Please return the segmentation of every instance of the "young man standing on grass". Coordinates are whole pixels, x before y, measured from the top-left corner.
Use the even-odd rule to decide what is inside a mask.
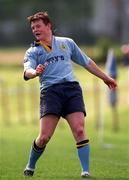
[[[85,55],[72,39],[63,37],[58,37],[53,35],[52,30],[52,23],[47,13],[45,12],[39,12],[27,18],[31,26],[32,32],[36,39],[32,47],[29,48],[26,52],[24,60],[24,79],[27,80],[34,78],[38,76],[40,81],[40,128],[38,137],[33,141],[31,148],[28,162],[24,171],[24,176],[33,176],[35,169],[37,161],[45,149],[47,144],[52,136],[61,117],[65,118],[69,125],[76,142],[77,151],[81,166],[82,170],[81,175],[82,177],[86,178],[90,176],[89,169],[89,141],[87,133],[85,129],[85,124],[84,119],[86,115],[82,93],[81,87],[80,86],[74,75],[72,67],[71,60],[76,63],[88,70],[91,73],[103,80],[105,84],[109,86],[110,89],[115,89],[117,85],[114,79],[105,74],[87,55]]]

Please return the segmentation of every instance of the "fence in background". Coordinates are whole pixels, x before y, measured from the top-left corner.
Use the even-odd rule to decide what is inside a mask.
[[[18,83],[17,83],[13,86],[11,85],[10,87],[9,83],[2,81],[0,83],[0,121],[1,123],[6,125],[10,125],[15,122],[20,123],[18,124],[34,123],[34,124],[36,123],[39,116],[39,94],[38,96],[39,91],[38,87],[33,84],[25,85]]]
[[[4,81],[0,81],[0,124],[9,125],[14,124],[12,123],[27,124],[36,124],[39,119],[39,87],[32,83],[20,83],[16,82],[14,85],[10,85],[9,82]],[[85,91],[85,83],[83,84],[84,83],[81,84],[84,92],[84,94],[86,101],[86,106],[90,106],[88,108],[88,112],[90,111],[89,115],[90,114],[92,113],[94,117],[93,117],[96,123],[97,128],[100,123],[102,124],[103,123],[102,114],[103,113],[108,109],[108,100],[103,88],[99,84],[98,80],[94,80],[96,81],[93,81],[93,86],[89,87],[88,89],[88,85]],[[128,96],[129,98],[129,93],[127,81],[126,81],[122,83],[121,82],[122,86],[118,88],[118,104],[122,104],[121,103],[129,105]],[[104,98],[103,99],[102,94],[104,94]],[[105,85],[101,83],[101,84],[105,87]]]

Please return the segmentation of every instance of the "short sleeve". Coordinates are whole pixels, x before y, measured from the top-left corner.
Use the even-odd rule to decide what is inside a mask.
[[[80,65],[85,67],[89,62],[90,58],[82,51],[72,39],[70,39],[70,44],[72,52],[71,59],[72,61]]]
[[[26,71],[26,70],[31,68],[34,69],[37,67],[37,55],[33,48],[34,47],[30,48],[26,51],[24,58],[24,71]]]

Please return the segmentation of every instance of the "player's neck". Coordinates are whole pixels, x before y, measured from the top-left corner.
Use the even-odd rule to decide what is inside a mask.
[[[42,43],[48,46],[52,47],[52,33],[51,35],[42,40],[41,39],[41,43]]]

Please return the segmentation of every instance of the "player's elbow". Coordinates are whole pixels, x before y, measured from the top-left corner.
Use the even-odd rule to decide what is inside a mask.
[[[23,79],[26,81],[30,79],[31,78],[27,77],[26,72],[26,70],[23,75]]]
[[[24,80],[28,80],[36,77],[37,76],[36,71],[37,70],[32,69],[28,69],[24,71]]]

